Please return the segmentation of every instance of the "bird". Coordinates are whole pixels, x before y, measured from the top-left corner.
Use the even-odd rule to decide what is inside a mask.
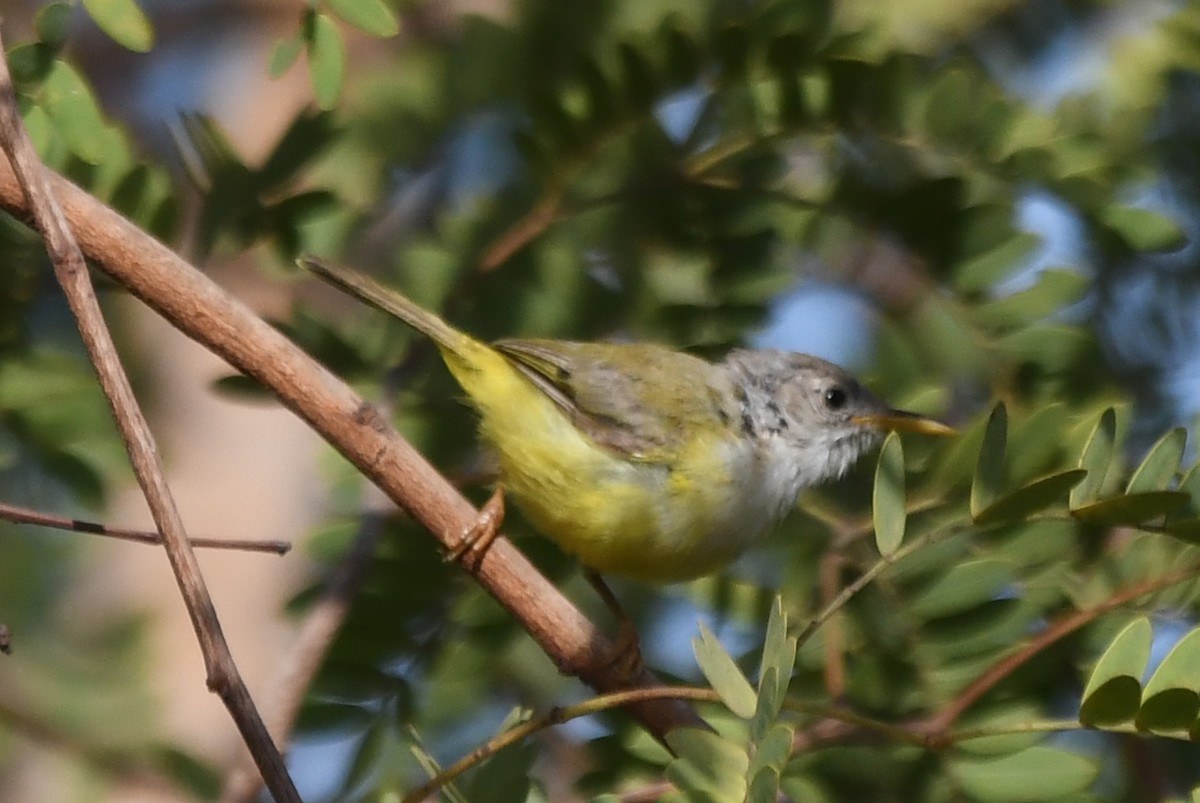
[[[771,349],[734,349],[717,363],[654,343],[615,343],[513,338],[486,343],[451,326],[439,316],[366,276],[308,255],[297,264],[340,289],[397,318],[433,341],[449,370],[479,415],[479,434],[497,457],[499,484],[474,526],[464,534],[450,556],[481,555],[496,535],[506,496],[514,501],[534,528],[580,561],[594,581],[606,574],[659,584],[687,581],[719,570],[766,536],[794,506],[803,489],[843,476],[859,458],[880,444],[888,430],[949,436],[955,430],[934,419],[890,407],[839,366],[814,356]],[[611,592],[596,587],[612,606]]]

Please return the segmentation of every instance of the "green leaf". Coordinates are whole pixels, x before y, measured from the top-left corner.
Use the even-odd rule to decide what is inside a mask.
[[[926,620],[939,618],[963,612],[995,599],[1015,581],[1011,564],[1003,560],[986,558],[966,562],[953,566],[913,598],[909,605],[909,611],[913,616]]]
[[[1038,321],[1080,299],[1092,287],[1089,278],[1075,271],[1060,268],[1043,270],[1034,286],[980,306],[975,311],[980,322],[987,326],[1005,329],[1015,328]]]
[[[329,8],[347,23],[360,30],[373,36],[384,38],[395,36],[399,31],[399,24],[392,10],[380,0],[324,0]]]
[[[1185,428],[1176,428],[1163,435],[1151,449],[1141,464],[1135,471],[1127,486],[1127,493],[1132,494],[1141,492],[1166,490],[1177,474],[1186,444],[1187,432]]]
[[[277,41],[272,48],[269,63],[269,75],[273,78],[277,79],[287,72],[294,63],[304,49],[305,43],[304,39],[299,36]]]
[[[1041,244],[1041,237],[1027,232],[1016,232],[997,246],[986,252],[975,256],[961,263],[955,270],[953,279],[957,288],[963,293],[976,293],[988,290],[1022,264]]]
[[[1079,717],[1081,723],[1089,727],[1101,727],[1131,721],[1138,710],[1141,699],[1141,682],[1149,657],[1152,644],[1152,626],[1145,616],[1135,619],[1122,629],[1098,660],[1090,675],[1083,694]]]
[[[736,715],[744,719],[749,719],[754,716],[757,705],[757,696],[753,688],[732,658],[705,624],[701,621],[700,626],[701,637],[692,641],[695,655],[700,668],[712,687],[731,711]]]
[[[87,84],[72,67],[62,61],[57,61],[46,78],[42,88],[43,104],[58,134],[66,143],[71,152],[89,164],[98,164],[103,161],[105,150],[105,140],[96,134],[105,128],[105,121],[98,105]]]
[[[787,635],[787,615],[783,608],[782,598],[777,595],[772,605],[765,635],[759,677],[759,694],[763,693],[766,687],[768,670],[775,669],[774,679],[780,698],[785,694],[789,685],[795,661],[797,648],[797,639]]]
[[[755,751],[750,764],[750,774],[754,775],[761,767],[772,767],[782,774],[791,756],[795,730],[791,724],[779,722],[773,725],[759,738],[755,746]]]
[[[682,790],[709,795],[719,801],[742,801],[746,793],[745,775],[749,766],[749,758],[742,748],[712,732],[693,728],[677,728],[666,734],[665,741],[677,757],[667,767],[666,776]]]
[[[972,517],[975,521],[998,497],[1003,484],[1005,455],[1007,436],[1007,417],[1005,405],[1001,402],[995,406],[989,418],[981,446],[972,484],[969,505]]]
[[[1101,492],[1114,455],[1114,448],[1116,433],[1116,421],[1115,410],[1110,407],[1103,412],[1086,445],[1079,462],[1079,467],[1088,471],[1086,478],[1071,491],[1069,502],[1072,509],[1084,506],[1096,500]]]
[[[1043,323],[1020,328],[997,339],[994,346],[1013,359],[1038,365],[1046,372],[1062,372],[1075,366],[1093,342],[1090,333],[1076,326],[1052,323]]]
[[[1083,480],[1087,473],[1084,469],[1072,469],[1039,479],[1005,495],[974,517],[974,522],[979,525],[986,525],[1024,520],[1033,513],[1039,512],[1061,500],[1070,490]]]
[[[1101,221],[1112,230],[1132,249],[1145,252],[1166,252],[1178,250],[1187,244],[1187,237],[1179,225],[1169,217],[1150,210],[1127,206],[1113,205],[1103,210],[1100,216]]]
[[[887,437],[882,448],[876,470],[873,493],[873,510],[876,545],[881,555],[888,556],[899,547],[904,537],[906,517],[905,470],[901,440],[896,432],[891,432]]]
[[[130,50],[137,52],[147,52],[153,47],[154,39],[153,30],[148,19],[134,0],[83,0],[83,5],[98,26],[115,41]]]
[[[971,797],[995,803],[1038,803],[1059,798],[1086,789],[1098,775],[1099,767],[1093,760],[1072,752],[1041,746],[1036,746],[1001,758],[952,760],[949,764],[950,771],[965,792]]]
[[[1155,491],[1114,497],[1071,509],[1071,515],[1078,520],[1093,524],[1112,526],[1129,526],[1141,524],[1161,517],[1186,504],[1190,498],[1188,494],[1177,491]]]
[[[308,43],[310,75],[317,104],[322,109],[328,110],[334,106],[339,98],[344,77],[346,56],[341,35],[332,21],[325,14],[316,14],[313,20],[311,37]]]
[[[780,771],[772,767],[762,767],[754,773],[746,797],[746,803],[777,803],[780,778]]]
[[[1200,712],[1200,678],[1197,674],[1197,668],[1200,664],[1200,629],[1194,629],[1178,641],[1163,660],[1146,684],[1135,720],[1137,727],[1142,730],[1163,731],[1185,730],[1192,726]]]
[[[43,43],[55,49],[60,49],[66,42],[69,31],[71,12],[71,5],[65,2],[52,2],[40,8],[35,19],[35,26],[39,40]]]

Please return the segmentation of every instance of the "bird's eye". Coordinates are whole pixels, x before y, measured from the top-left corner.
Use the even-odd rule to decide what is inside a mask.
[[[847,392],[841,387],[835,386],[825,390],[824,395],[824,400],[827,407],[832,410],[838,410],[845,406],[847,399]]]

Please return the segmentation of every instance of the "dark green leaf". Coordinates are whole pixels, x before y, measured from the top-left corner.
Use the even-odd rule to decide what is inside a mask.
[[[71,12],[71,4],[64,2],[51,2],[42,7],[38,12],[35,21],[35,26],[39,40],[50,48],[60,49],[66,42],[69,31]]]
[[[987,759],[957,759],[950,762],[949,769],[964,791],[973,798],[999,803],[1038,803],[1063,797],[1086,789],[1097,777],[1099,768],[1094,760],[1072,752],[1046,747],[1037,746],[1004,757]]]
[[[749,767],[749,758],[742,748],[709,731],[692,728],[676,728],[666,735],[666,742],[677,757],[667,767],[667,777],[682,790],[710,795],[718,801],[742,801],[746,793],[745,775]]]
[[[909,613],[921,619],[933,619],[957,614],[997,598],[1015,582],[1013,568],[1007,561],[986,558],[965,562],[951,567],[940,577],[915,596],[909,604]]]
[[[1087,477],[1071,491],[1069,501],[1071,508],[1081,507],[1096,500],[1104,487],[1104,483],[1113,459],[1116,433],[1116,419],[1114,409],[1110,407],[1102,414],[1085,447],[1078,466],[1087,471]]]
[[[1003,496],[974,517],[974,522],[980,526],[1022,520],[1053,505],[1064,498],[1071,489],[1083,480],[1087,472],[1082,469],[1072,469],[1037,480]]]
[[[905,469],[901,441],[896,432],[888,434],[881,451],[874,480],[873,507],[876,545],[881,555],[888,556],[898,549],[904,537],[906,518]]]
[[[1146,684],[1135,722],[1139,729],[1158,731],[1188,730],[1200,713],[1200,678],[1196,670],[1200,663],[1200,629],[1194,629],[1178,641],[1162,661]]]
[[[1139,617],[1128,624],[1117,636],[1100,657],[1090,675],[1083,694],[1079,717],[1081,723],[1090,727],[1101,727],[1131,721],[1139,708],[1141,697],[1141,682],[1150,654],[1152,639],[1152,627],[1147,617]]]
[[[116,42],[129,49],[138,52],[148,52],[154,45],[154,34],[148,19],[134,0],[83,0],[83,5],[98,26]]]
[[[976,520],[998,497],[1003,485],[1007,436],[1007,417],[1005,405],[1001,402],[995,406],[988,421],[975,470],[970,497],[970,510],[972,518]]]
[[[1080,521],[1095,524],[1113,526],[1129,526],[1148,522],[1163,516],[1187,503],[1189,499],[1188,494],[1176,491],[1156,491],[1108,498],[1072,509],[1070,514]]]
[[[1015,360],[1038,365],[1047,372],[1063,372],[1073,367],[1092,345],[1093,341],[1091,335],[1081,328],[1063,324],[1043,323],[1024,327],[1001,337],[995,341],[996,348]]]

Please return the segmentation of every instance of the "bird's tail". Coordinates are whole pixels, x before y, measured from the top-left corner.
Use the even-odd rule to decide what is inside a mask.
[[[369,277],[351,270],[330,264],[311,256],[305,256],[296,261],[298,265],[347,293],[379,309],[398,318],[431,339],[443,350],[462,357],[482,344],[451,326],[438,316],[422,307],[398,292],[380,284]]]

